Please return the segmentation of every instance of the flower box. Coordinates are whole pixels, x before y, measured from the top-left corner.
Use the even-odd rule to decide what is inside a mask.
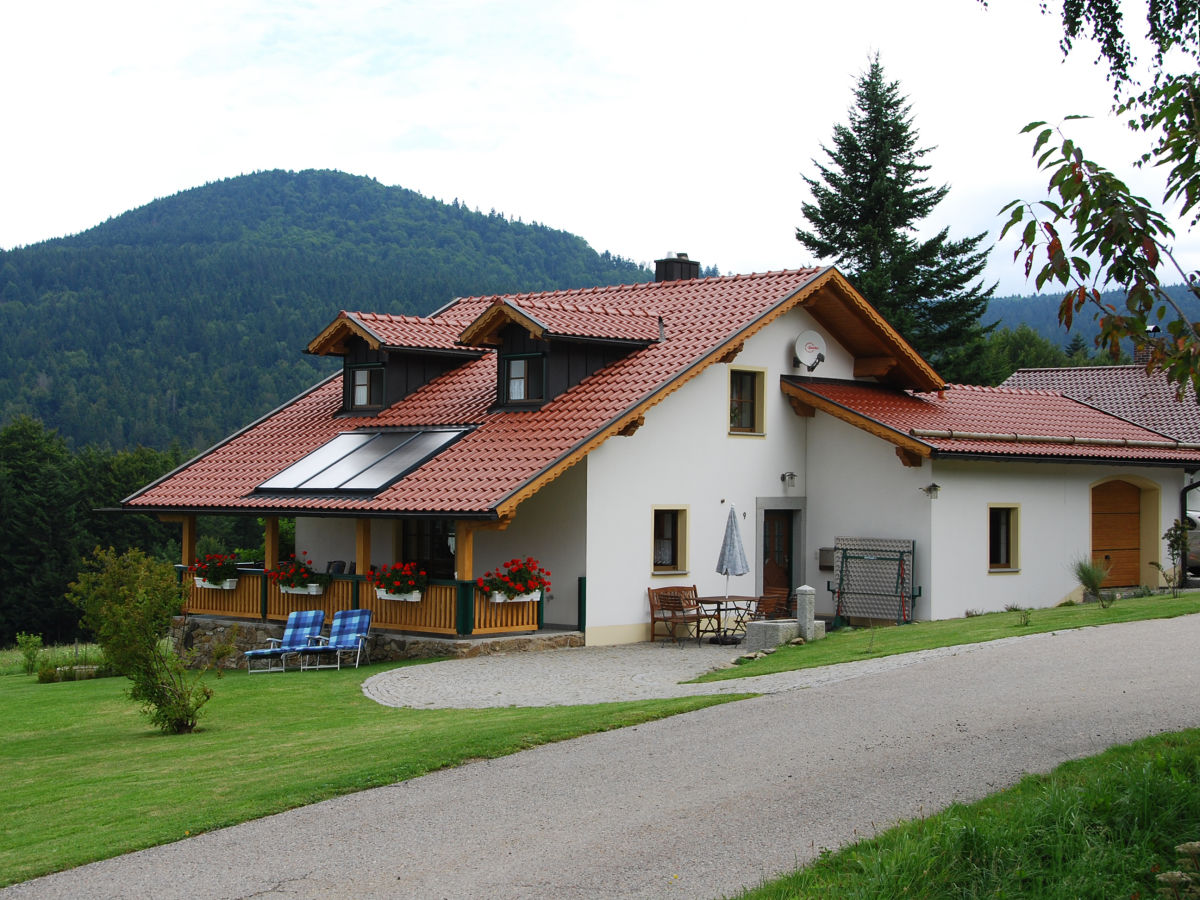
[[[195,583],[197,587],[202,588],[224,590],[232,590],[236,588],[237,582],[237,578],[227,579],[220,582],[212,582],[195,575]]]
[[[540,592],[531,592],[517,595],[511,598],[500,592],[493,592],[489,598],[492,603],[503,603],[510,602],[514,603],[536,601],[540,599]]]
[[[537,560],[531,557],[510,559],[494,570],[490,570],[476,580],[477,589],[487,594],[493,603],[538,601],[541,591],[550,589],[549,571],[541,567]]]
[[[403,602],[419,602],[422,597],[422,591],[416,590],[407,592],[395,593],[387,591],[380,587],[376,587],[377,598]]]
[[[311,584],[295,586],[280,585],[280,589],[283,594],[319,596],[323,594],[324,586],[318,583],[309,583]]]

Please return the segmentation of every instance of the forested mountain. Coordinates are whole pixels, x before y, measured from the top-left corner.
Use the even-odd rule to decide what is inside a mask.
[[[0,426],[27,412],[75,445],[204,447],[286,401],[335,367],[334,361],[304,356],[302,347],[343,309],[425,315],[456,296],[577,287],[650,280],[652,272],[628,260],[594,251],[576,235],[430,199],[408,190],[333,171],[271,171],[227,179],[150,203],[78,235],[0,253]]]
[[[1099,330],[1089,307],[1077,314],[1070,333],[1058,323],[1058,311],[1061,295],[1044,294],[1027,296],[1009,296],[992,299],[982,319],[984,323],[998,322],[998,327],[1014,330],[1023,323],[1056,346],[1065,347],[1077,333],[1084,338],[1088,348],[1094,351],[1094,340]],[[1167,287],[1167,292],[1177,302],[1192,321],[1200,320],[1200,302],[1182,285]],[[1124,295],[1119,292],[1108,292],[1101,295],[1102,302],[1113,306],[1119,311],[1124,309]],[[1132,346],[1126,343],[1122,347],[1127,354],[1132,352]]]

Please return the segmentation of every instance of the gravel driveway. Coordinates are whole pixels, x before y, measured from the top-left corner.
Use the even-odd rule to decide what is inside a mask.
[[[311,898],[325,897],[568,898],[714,898],[810,860],[815,854],[902,820],[993,792],[1021,777],[1144,735],[1200,725],[1200,616],[1058,633],[793,675],[791,686],[741,681],[714,687],[777,691],[764,696],[463,766],[84,867],[0,891],[0,897]],[[439,668],[446,694],[478,702],[490,687],[449,666]],[[367,691],[403,703],[405,681],[374,676]],[[491,681],[491,700],[517,702],[517,686],[497,677]],[[648,672],[609,676],[639,691]],[[667,657],[676,647],[644,647],[647,656]],[[586,697],[587,670],[577,680],[570,692]],[[583,655],[562,657],[574,669]]]

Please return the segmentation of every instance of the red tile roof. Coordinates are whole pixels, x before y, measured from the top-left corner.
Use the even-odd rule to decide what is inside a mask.
[[[463,332],[462,341],[469,343],[485,343],[484,335],[491,336],[496,326],[511,320],[524,320],[535,326],[538,337],[560,336],[645,342],[659,340],[662,320],[656,312],[644,309],[595,304],[572,303],[539,295],[526,295],[498,298],[487,311]]]
[[[1180,465],[1200,462],[1200,445],[1180,446],[1178,441],[1052,391],[951,385],[942,393],[907,392],[867,383],[788,377],[784,379],[785,393],[923,456],[983,455],[988,456],[1103,460]]]
[[[309,352],[340,352],[340,345],[348,334],[358,334],[373,346],[394,349],[419,349],[466,352],[459,342],[459,336],[469,322],[450,316],[439,318],[342,311],[334,322],[309,344]]]
[[[441,319],[362,312],[343,313],[362,324],[368,331],[379,336],[381,344],[386,347],[448,349],[457,348],[458,334],[466,324],[450,318]]]
[[[215,510],[342,511],[349,513],[503,515],[612,434],[793,305],[810,301],[828,311],[855,301],[841,276],[835,270],[812,268],[752,275],[632,285],[516,296],[467,298],[454,301],[428,318],[344,314],[315,341],[337,341],[340,327],[370,330],[384,345],[441,347],[452,323],[460,332],[498,301],[508,302],[567,327],[591,310],[606,323],[592,330],[611,331],[613,322],[644,336],[651,317],[663,319],[663,338],[638,348],[533,411],[493,411],[497,363],[494,351],[464,362],[376,416],[338,417],[342,402],[341,374],[334,376],[127,500],[126,507],[163,510]],[[413,472],[373,497],[260,495],[253,493],[256,486],[345,430],[426,424],[471,425],[473,430]],[[904,376],[932,386],[941,380],[892,332],[883,330],[871,319],[868,338],[901,358]]]
[[[1177,399],[1175,388],[1162,373],[1147,374],[1144,367],[1139,365],[1090,367],[1023,369],[1012,374],[1004,383],[1004,387],[1051,389],[1177,439],[1192,442],[1200,441],[1200,406],[1193,391],[1188,390],[1182,399]]]

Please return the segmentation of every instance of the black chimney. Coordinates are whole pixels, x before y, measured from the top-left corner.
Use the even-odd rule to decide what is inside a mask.
[[[660,282],[692,279],[700,277],[700,262],[690,260],[686,253],[668,253],[665,258],[655,260],[655,281]]]

